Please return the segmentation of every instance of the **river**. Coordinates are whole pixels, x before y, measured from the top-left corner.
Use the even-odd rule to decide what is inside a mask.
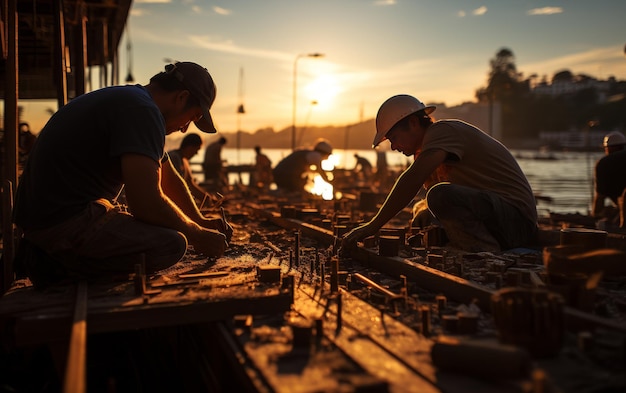
[[[583,152],[551,152],[547,154],[529,150],[512,150],[531,185],[535,194],[541,196],[537,205],[540,215],[546,215],[550,212],[559,213],[576,213],[587,214],[591,205],[593,190],[593,169],[596,161],[604,154],[600,151],[591,153]],[[376,161],[376,150],[347,150],[335,149],[333,153],[335,166],[345,168],[352,168],[356,162],[353,156],[355,152],[367,158],[375,167]],[[224,148],[222,158],[232,165],[253,163],[255,155],[254,149],[242,149]],[[387,160],[390,166],[400,165],[405,166],[412,160],[397,152],[386,152]],[[277,164],[280,160],[290,153],[290,149],[264,149],[263,151],[271,160],[273,165]],[[192,164],[200,164],[205,154],[202,149],[192,160]],[[242,181],[246,184],[247,178],[242,176]]]

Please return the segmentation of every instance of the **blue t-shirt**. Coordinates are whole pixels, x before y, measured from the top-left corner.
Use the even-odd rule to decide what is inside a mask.
[[[159,109],[146,89],[140,85],[107,87],[75,98],[52,116],[41,132],[27,162],[17,190],[15,205],[15,223],[25,229],[47,228],[68,219],[83,210],[90,202],[102,198],[113,200],[119,193],[123,185],[121,169],[121,156],[126,153],[142,154],[158,162],[164,156],[165,130],[165,121]]]

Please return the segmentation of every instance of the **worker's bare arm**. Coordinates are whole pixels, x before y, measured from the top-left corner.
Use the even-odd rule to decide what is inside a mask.
[[[131,213],[138,219],[147,223],[177,230],[185,235],[197,251],[210,255],[217,256],[222,255],[227,245],[225,236],[216,230],[202,227],[182,211],[163,191],[161,184],[163,172],[158,162],[140,154],[124,154],[121,159],[123,176],[125,184],[126,196]],[[177,178],[182,181],[178,175]],[[170,172],[167,176],[171,176]]]

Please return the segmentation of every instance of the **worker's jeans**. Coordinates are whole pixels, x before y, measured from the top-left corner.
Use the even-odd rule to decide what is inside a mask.
[[[68,272],[91,276],[101,273],[129,273],[134,271],[135,265],[145,261],[146,272],[152,272],[166,268],[178,262],[186,252],[187,240],[182,234],[174,230],[147,224],[137,220],[131,215],[118,209],[106,200],[98,200],[89,204],[81,214],[52,227],[39,230],[24,230],[24,237],[47,253],[52,258],[62,264]]]
[[[443,227],[450,241],[451,246],[469,251],[498,251],[518,247],[533,241],[537,231],[536,223],[523,216],[519,210],[494,193],[448,183],[440,183],[430,188],[426,196],[428,208]]]

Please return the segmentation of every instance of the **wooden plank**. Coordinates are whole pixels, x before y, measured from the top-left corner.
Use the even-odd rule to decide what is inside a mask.
[[[387,274],[398,277],[402,275],[406,276],[408,280],[414,281],[421,287],[433,292],[445,294],[449,298],[462,303],[471,303],[474,299],[478,300],[478,306],[486,312],[490,312],[492,291],[487,288],[469,281],[460,277],[426,266],[411,261],[400,257],[383,257],[379,256],[372,250],[359,247],[352,257],[367,266],[369,266]]]
[[[388,382],[391,391],[435,393],[441,391],[435,384],[435,370],[430,363],[429,358],[431,342],[408,327],[388,316],[384,316],[379,310],[342,290],[341,328],[338,330],[336,302],[307,286],[301,285],[297,293],[294,310],[311,320],[322,318],[324,326],[324,335],[369,373]],[[326,302],[332,302],[327,307]]]
[[[431,359],[432,340],[418,333],[414,330],[347,292],[342,290],[341,329],[337,329],[337,305],[326,306],[327,298],[318,291],[312,291],[308,286],[300,285],[294,306],[295,311],[310,318],[324,318],[324,333],[328,337],[363,368],[373,375],[388,381],[391,392],[434,392],[463,393],[469,391],[477,391],[488,393],[519,392],[521,387],[510,381],[496,379],[485,381],[461,374],[443,373],[434,366]]]
[[[75,308],[67,361],[65,373],[64,388],[64,393],[82,393],[86,392],[86,360],[87,330],[87,282],[81,281],[77,284]]]
[[[289,289],[282,289],[277,286],[260,285],[255,283],[238,283],[230,281],[231,286],[223,288],[213,288],[209,286],[196,285],[192,287],[172,288],[163,288],[162,293],[152,296],[135,296],[132,282],[119,283],[108,291],[91,287],[87,315],[89,322],[87,334],[164,326],[170,326],[227,319],[238,314],[247,314],[282,313],[290,309],[292,300]],[[72,327],[72,306],[70,294],[65,291],[52,297],[51,303],[46,303],[46,297],[51,294],[35,291],[31,288],[13,294],[0,300],[0,320],[13,331],[13,340],[17,346],[45,343],[53,340],[66,339],[68,330]]]

